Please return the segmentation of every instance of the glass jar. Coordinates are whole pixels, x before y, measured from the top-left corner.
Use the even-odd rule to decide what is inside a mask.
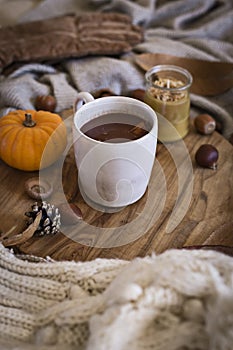
[[[169,142],[176,141],[185,137],[189,130],[190,98],[189,93],[189,89],[192,83],[192,76],[187,70],[177,66],[171,65],[157,65],[148,70],[145,75],[147,87],[144,99],[144,102],[151,106],[157,114],[158,120],[158,139],[162,142]]]

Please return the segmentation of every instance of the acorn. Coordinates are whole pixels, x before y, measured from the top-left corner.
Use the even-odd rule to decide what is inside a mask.
[[[210,135],[211,134],[215,131],[216,127],[216,122],[214,118],[207,114],[199,114],[194,120],[194,125],[197,131],[202,134],[206,135]]]
[[[43,179],[41,179],[38,177],[31,177],[33,178],[29,178],[25,183],[25,190],[28,195],[32,198],[38,200],[42,200],[46,199],[51,195],[53,191],[53,187],[50,183]]]
[[[195,155],[195,159],[198,165],[202,166],[200,167],[209,168],[215,170],[217,169],[217,163],[219,155],[218,151],[213,145],[209,144],[204,144],[200,146]]]
[[[56,107],[56,100],[54,96],[50,95],[42,95],[37,97],[35,101],[35,108],[38,110],[42,110],[50,112],[54,112],[54,111]]]

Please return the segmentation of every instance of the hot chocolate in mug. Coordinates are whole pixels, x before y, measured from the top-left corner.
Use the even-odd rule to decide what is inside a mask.
[[[86,203],[97,210],[108,212],[115,212],[130,204],[134,203],[142,197],[146,191],[149,181],[155,158],[157,143],[157,118],[156,114],[152,108],[143,102],[132,98],[120,96],[109,96],[100,98],[95,100],[92,95],[87,92],[80,92],[78,96],[74,107],[75,111],[73,123],[73,136],[75,159],[78,170],[78,174],[79,188],[82,196]]]

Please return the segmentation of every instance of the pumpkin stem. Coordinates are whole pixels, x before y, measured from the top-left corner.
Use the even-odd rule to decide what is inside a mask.
[[[32,115],[29,113],[25,113],[25,119],[23,123],[24,126],[29,127],[33,127],[37,124],[36,123],[33,119],[32,121]]]

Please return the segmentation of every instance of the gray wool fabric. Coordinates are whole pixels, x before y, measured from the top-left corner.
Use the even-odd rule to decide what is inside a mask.
[[[36,95],[50,93],[54,94],[58,101],[56,113],[71,107],[79,91],[88,91],[92,93],[99,89],[106,88],[117,94],[127,94],[130,90],[145,87],[144,72],[135,65],[133,60],[134,54],[147,53],[160,53],[190,58],[203,59],[209,61],[233,62],[233,1],[225,0],[220,1],[214,0],[139,0],[135,1],[125,0],[92,0],[88,2],[79,0],[46,0],[38,2],[34,8],[21,16],[17,22],[23,22],[49,18],[70,13],[80,14],[87,11],[115,11],[130,15],[133,23],[144,27],[145,33],[144,41],[132,49],[131,55],[123,55],[119,58],[103,57],[92,57],[80,58],[64,61],[58,71],[51,66],[35,64],[25,65],[8,77],[0,76],[0,116],[5,115],[9,110],[19,108],[33,108]],[[223,124],[223,134],[227,139],[233,131],[233,88],[223,94],[211,97],[207,97],[191,94],[191,115],[204,112],[212,114],[215,118]]]
[[[144,83],[144,78],[134,66],[127,61],[106,57],[91,57],[78,60],[71,60],[65,63],[64,65],[70,75],[75,86],[80,91],[87,91],[94,92],[99,89],[110,88],[116,95],[127,94],[128,91],[142,87]]]

